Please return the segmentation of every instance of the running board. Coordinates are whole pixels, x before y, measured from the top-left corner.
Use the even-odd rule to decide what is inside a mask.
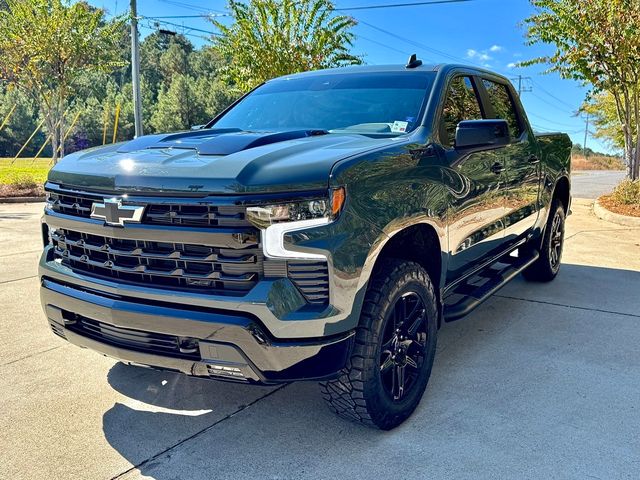
[[[536,251],[524,258],[507,254],[495,262],[458,285],[444,298],[444,318],[446,322],[457,320],[467,315],[538,259],[540,254]]]

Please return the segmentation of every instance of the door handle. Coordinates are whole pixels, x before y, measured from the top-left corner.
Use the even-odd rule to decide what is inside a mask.
[[[496,162],[490,168],[493,173],[498,174],[502,173],[505,169],[502,163]]]
[[[528,161],[531,165],[535,165],[539,163],[541,163],[540,162],[539,158],[535,155],[531,155],[528,159]]]

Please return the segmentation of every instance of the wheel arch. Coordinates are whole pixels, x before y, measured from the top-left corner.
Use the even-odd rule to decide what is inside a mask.
[[[428,273],[434,288],[440,309],[441,311],[441,291],[444,281],[444,269],[446,258],[446,251],[443,246],[444,240],[444,228],[429,222],[419,222],[392,231],[392,233],[384,233],[372,250],[366,263],[364,275],[367,283],[375,273],[377,269],[385,259],[392,258],[415,262],[422,266]],[[441,315],[438,317],[438,328],[441,324]]]
[[[551,201],[557,199],[562,202],[565,212],[569,212],[571,202],[570,187],[570,181],[567,175],[562,175],[556,180],[552,194]]]

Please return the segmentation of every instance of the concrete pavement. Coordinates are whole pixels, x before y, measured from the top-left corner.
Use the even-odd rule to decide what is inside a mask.
[[[467,318],[445,326],[439,333],[438,353],[428,391],[414,416],[393,432],[379,432],[348,423],[332,415],[323,404],[314,383],[299,383],[276,388],[253,387],[206,381],[124,365],[65,343],[50,333],[39,307],[36,263],[41,244],[38,218],[42,205],[0,205],[0,412],[0,478],[23,479],[198,478],[375,478],[387,475],[397,478],[636,478],[640,467],[640,351],[640,230],[606,223],[590,214],[590,201],[575,201],[568,223],[564,265],[560,275],[552,284],[540,285],[517,279]]]
[[[595,199],[603,195],[611,192],[613,188],[617,185],[624,179],[626,172],[622,171],[577,171],[572,174],[572,194],[577,198]]]

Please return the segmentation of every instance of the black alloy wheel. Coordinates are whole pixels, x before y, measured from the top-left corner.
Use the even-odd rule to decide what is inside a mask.
[[[409,292],[402,295],[396,302],[391,310],[383,336],[380,358],[380,367],[381,381],[385,391],[394,401],[400,400],[415,386],[417,377],[424,363],[427,340],[427,327],[426,310],[424,302],[417,292]]]

